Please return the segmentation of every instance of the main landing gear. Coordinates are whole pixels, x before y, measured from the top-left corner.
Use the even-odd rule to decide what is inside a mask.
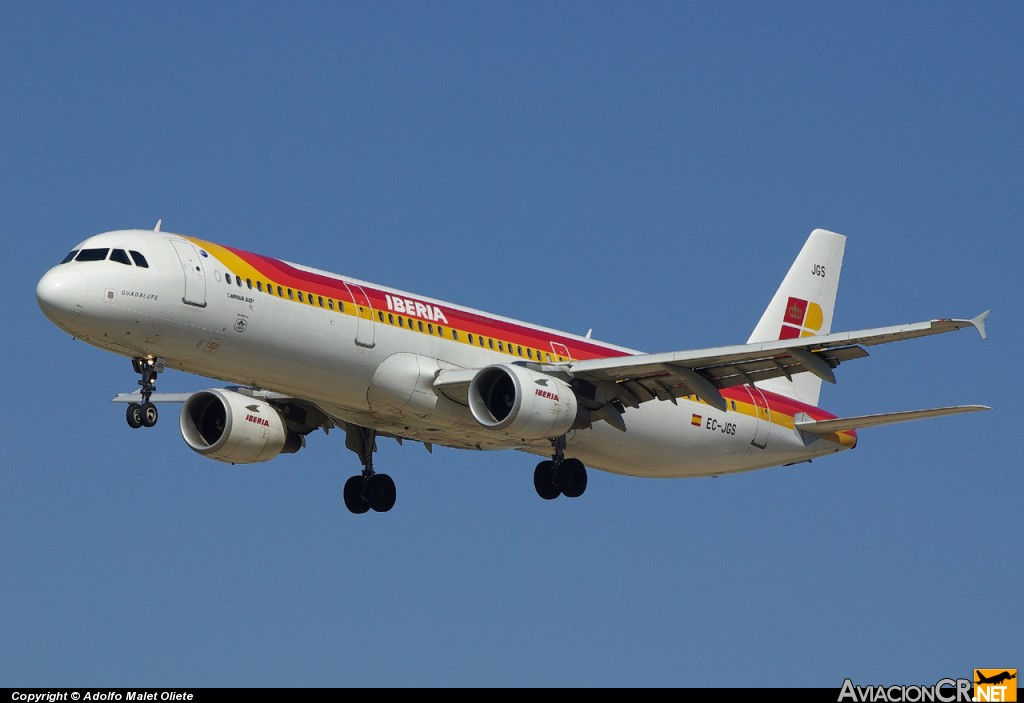
[[[141,427],[152,427],[157,423],[158,413],[156,405],[149,401],[156,389],[155,382],[158,374],[165,369],[165,362],[163,358],[148,358],[134,357],[132,361],[133,370],[142,377],[138,382],[141,388],[142,403],[131,403],[126,410],[126,420],[129,426],[134,429]]]
[[[346,431],[346,447],[358,455],[363,466],[361,474],[349,478],[344,485],[343,494],[345,505],[354,514],[363,514],[371,509],[377,512],[386,512],[392,509],[396,500],[396,490],[395,483],[389,475],[375,473],[372,466],[372,455],[375,450],[376,430],[349,425]]]
[[[536,466],[534,474],[534,486],[539,496],[545,500],[552,500],[561,495],[571,498],[579,497],[585,492],[587,485],[587,472],[583,463],[576,458],[564,458],[565,436],[551,440],[554,452],[551,460],[542,461]]]

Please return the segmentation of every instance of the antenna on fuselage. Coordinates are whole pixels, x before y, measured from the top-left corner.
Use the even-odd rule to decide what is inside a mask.
[[[161,231],[162,221],[162,217],[160,220],[159,218],[154,228],[155,233],[156,232],[160,232]]]

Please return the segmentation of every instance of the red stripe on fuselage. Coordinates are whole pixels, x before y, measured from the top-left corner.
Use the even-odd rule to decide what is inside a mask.
[[[553,352],[551,342],[566,346],[575,360],[629,355],[626,351],[587,342],[553,333],[459,309],[405,292],[382,291],[359,282],[375,310],[390,311],[384,295],[404,297],[437,306],[448,320],[446,326],[464,332],[499,339],[505,342]],[[349,293],[344,284],[343,280],[301,269],[280,260],[227,246],[219,245],[236,255],[275,284],[336,299],[350,300]],[[400,313],[407,317],[422,319],[411,311]]]

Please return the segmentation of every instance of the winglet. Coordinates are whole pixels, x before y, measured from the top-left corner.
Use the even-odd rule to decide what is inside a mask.
[[[970,322],[978,331],[982,339],[987,339],[986,321],[990,314],[991,310],[987,310],[970,320]]]

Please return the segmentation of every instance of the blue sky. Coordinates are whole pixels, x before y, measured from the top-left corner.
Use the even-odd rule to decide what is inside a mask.
[[[6,249],[3,435],[6,456],[0,471],[0,686],[823,686],[927,682],[985,667],[1021,667],[1021,469],[1019,433],[1022,267],[1024,6],[1018,3],[342,3],[6,3],[0,9],[0,222]],[[168,229],[429,295],[655,352],[744,342],[809,231],[822,226],[848,235],[835,331],[993,311],[986,343],[970,331],[883,347],[839,369],[821,403],[841,416],[970,402],[992,405],[994,411],[863,431],[857,450],[809,464],[714,479],[647,481],[592,471],[584,499],[542,502],[532,490],[533,457],[518,453],[471,453],[382,441],[375,465],[397,479],[399,502],[389,515],[351,516],[341,501],[342,483],[359,465],[338,434],[312,436],[306,450],[259,466],[228,467],[188,451],[171,416],[152,431],[130,432],[111,396],[137,387],[128,361],[73,340],[46,321],[33,299],[36,280],[82,238],[105,230],[153,226],[160,217]],[[160,391],[199,390],[213,382],[170,372],[160,379]]]

